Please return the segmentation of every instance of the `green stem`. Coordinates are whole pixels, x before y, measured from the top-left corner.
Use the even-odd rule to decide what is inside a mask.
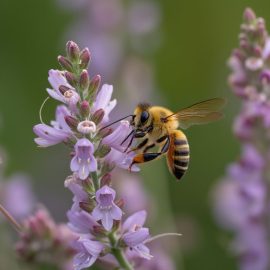
[[[100,187],[100,185],[98,177],[96,172],[92,172],[91,175],[91,176],[94,186],[96,192]]]
[[[131,264],[130,264],[120,248],[118,247],[117,246],[117,241],[115,236],[114,233],[110,233],[108,236],[109,240],[110,240],[112,255],[114,255],[114,256],[118,262],[121,268],[121,269],[126,270],[134,270],[134,269]]]

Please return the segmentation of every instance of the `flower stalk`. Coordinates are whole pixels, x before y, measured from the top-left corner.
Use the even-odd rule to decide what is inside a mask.
[[[75,270],[79,270],[87,268],[94,264],[98,258],[100,262],[108,262],[108,258],[115,258],[109,262],[114,267],[129,270],[134,270],[139,260],[149,260],[153,258],[146,244],[150,236],[149,229],[143,226],[146,219],[146,211],[138,211],[123,221],[124,214],[122,208],[125,202],[121,199],[117,199],[116,191],[112,187],[112,179],[110,174],[115,167],[129,169],[135,154],[129,144],[132,128],[128,121],[122,120],[116,129],[107,128],[109,121],[109,114],[116,105],[116,100],[111,100],[113,86],[105,84],[99,89],[101,77],[97,75],[90,79],[85,68],[90,60],[90,54],[88,48],[81,50],[77,44],[70,41],[67,45],[67,56],[58,56],[58,61],[64,70],[49,70],[49,79],[52,89],[46,89],[49,95],[63,104],[56,108],[56,119],[52,121],[50,126],[43,123],[35,126],[34,131],[37,137],[35,141],[39,146],[47,147],[61,142],[72,147],[70,167],[72,174],[65,180],[65,185],[73,194],[73,204],[67,215],[69,220],[68,227],[79,236],[72,246],[75,251],[75,255],[73,259],[73,266]],[[139,171],[137,167],[133,166],[131,171]]]

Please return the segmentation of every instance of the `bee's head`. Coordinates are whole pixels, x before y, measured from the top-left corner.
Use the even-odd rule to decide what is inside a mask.
[[[149,111],[150,105],[145,103],[140,103],[136,108],[134,112],[134,117],[133,115],[132,123],[135,127],[137,129],[145,128],[145,127],[149,126],[152,120],[152,117]]]

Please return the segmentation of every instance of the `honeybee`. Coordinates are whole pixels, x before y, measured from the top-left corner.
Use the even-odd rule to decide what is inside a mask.
[[[127,149],[131,146],[134,138],[140,138],[140,142],[131,150],[136,152],[131,164],[130,168],[135,164],[145,163],[156,159],[166,154],[167,164],[170,171],[179,181],[182,178],[188,168],[190,156],[190,150],[187,138],[183,132],[177,128],[185,129],[193,125],[210,123],[221,119],[223,115],[220,111],[225,104],[225,100],[221,98],[214,98],[194,104],[175,113],[168,109],[160,106],[151,106],[150,104],[144,103],[139,104],[135,109],[130,122],[133,129],[129,135],[125,139],[122,143],[123,144],[131,137]],[[158,151],[150,151],[157,146],[158,147]]]

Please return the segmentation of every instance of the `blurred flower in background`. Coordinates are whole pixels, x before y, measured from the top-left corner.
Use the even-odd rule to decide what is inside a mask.
[[[234,238],[231,245],[231,251],[237,256],[239,263],[239,269],[244,270],[267,270],[270,266],[269,256],[270,252],[269,247],[269,220],[270,216],[269,211],[270,143],[269,123],[270,109],[270,38],[265,27],[265,23],[263,18],[257,18],[255,14],[251,9],[247,8],[244,13],[244,19],[239,37],[240,43],[238,48],[234,50],[229,60],[229,65],[232,71],[229,80],[233,92],[241,99],[242,105],[241,110],[235,120],[234,129],[234,134],[238,138],[241,145],[242,151],[240,158],[229,166],[225,177],[216,187],[214,191],[215,207],[214,209],[217,220],[222,227],[233,232]]]
[[[7,178],[4,175],[4,171],[6,164],[5,164],[7,159],[5,154],[2,150],[0,153],[0,202],[16,219],[20,220],[28,216],[34,209],[36,202],[36,198],[32,189],[30,178],[26,174],[22,173],[16,173]],[[0,214],[0,220],[2,220],[2,216]]]

